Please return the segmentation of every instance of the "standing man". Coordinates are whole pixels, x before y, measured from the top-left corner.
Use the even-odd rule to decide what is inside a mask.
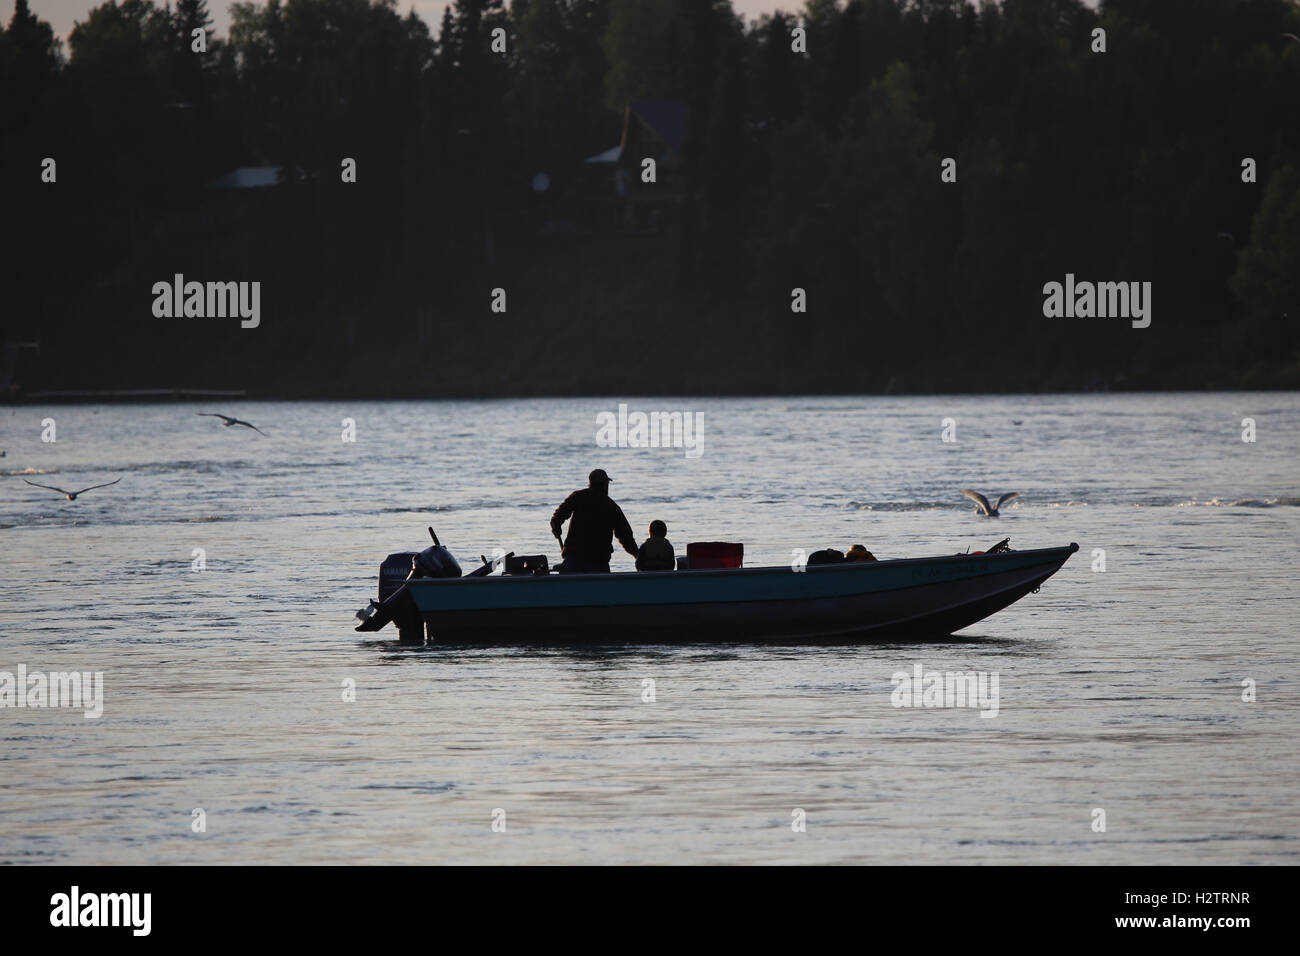
[[[556,510],[551,519],[551,531],[562,544],[563,561],[555,568],[559,572],[609,573],[610,558],[613,551],[612,540],[615,536],[629,554],[636,558],[639,552],[632,530],[620,507],[609,496],[610,478],[602,468],[589,473],[589,487],[572,492]],[[567,540],[561,537],[562,523],[571,518]]]

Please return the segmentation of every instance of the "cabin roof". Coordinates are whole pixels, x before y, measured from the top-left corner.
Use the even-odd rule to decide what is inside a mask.
[[[646,99],[631,101],[628,105],[628,113],[634,113],[650,130],[657,137],[676,154],[680,154],[686,141],[688,112],[685,102],[673,99]]]
[[[673,153],[679,156],[686,141],[688,109],[683,101],[671,99],[646,99],[629,101],[626,108],[623,134],[620,144],[583,160],[585,165],[610,165],[618,163],[622,158],[628,142],[628,130],[634,115],[647,130]]]
[[[584,164],[614,164],[619,160],[622,150],[622,143],[611,148],[592,156],[584,160]]]

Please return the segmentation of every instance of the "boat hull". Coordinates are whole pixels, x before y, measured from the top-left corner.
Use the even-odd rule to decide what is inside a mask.
[[[978,622],[1040,587],[1079,547],[1072,543],[1069,547],[1001,553],[816,566],[798,572],[788,567],[721,570],[411,580],[408,585],[433,642],[450,644],[783,642],[818,641],[851,642],[942,637]]]

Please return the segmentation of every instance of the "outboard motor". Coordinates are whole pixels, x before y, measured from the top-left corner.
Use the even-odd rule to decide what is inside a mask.
[[[435,536],[435,544],[414,556],[411,565],[411,577],[447,578],[457,578],[462,576],[462,571],[455,557],[445,548],[438,544]]]
[[[418,608],[405,585],[406,581],[415,578],[459,578],[462,572],[457,560],[447,549],[441,546],[433,529],[428,528],[434,544],[421,552],[399,552],[388,555],[381,564],[379,582],[379,600],[371,602],[369,607],[358,612],[358,631],[378,631],[391,621],[396,623],[402,644],[422,644],[424,640],[423,624]]]
[[[418,556],[418,552],[408,552],[390,553],[381,564],[378,589],[378,601],[382,602],[402,587],[411,573],[414,561]]]

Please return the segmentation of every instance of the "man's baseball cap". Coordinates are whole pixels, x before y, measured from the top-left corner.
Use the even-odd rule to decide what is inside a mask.
[[[613,481],[603,469],[595,469],[589,475],[589,484],[606,483]]]

